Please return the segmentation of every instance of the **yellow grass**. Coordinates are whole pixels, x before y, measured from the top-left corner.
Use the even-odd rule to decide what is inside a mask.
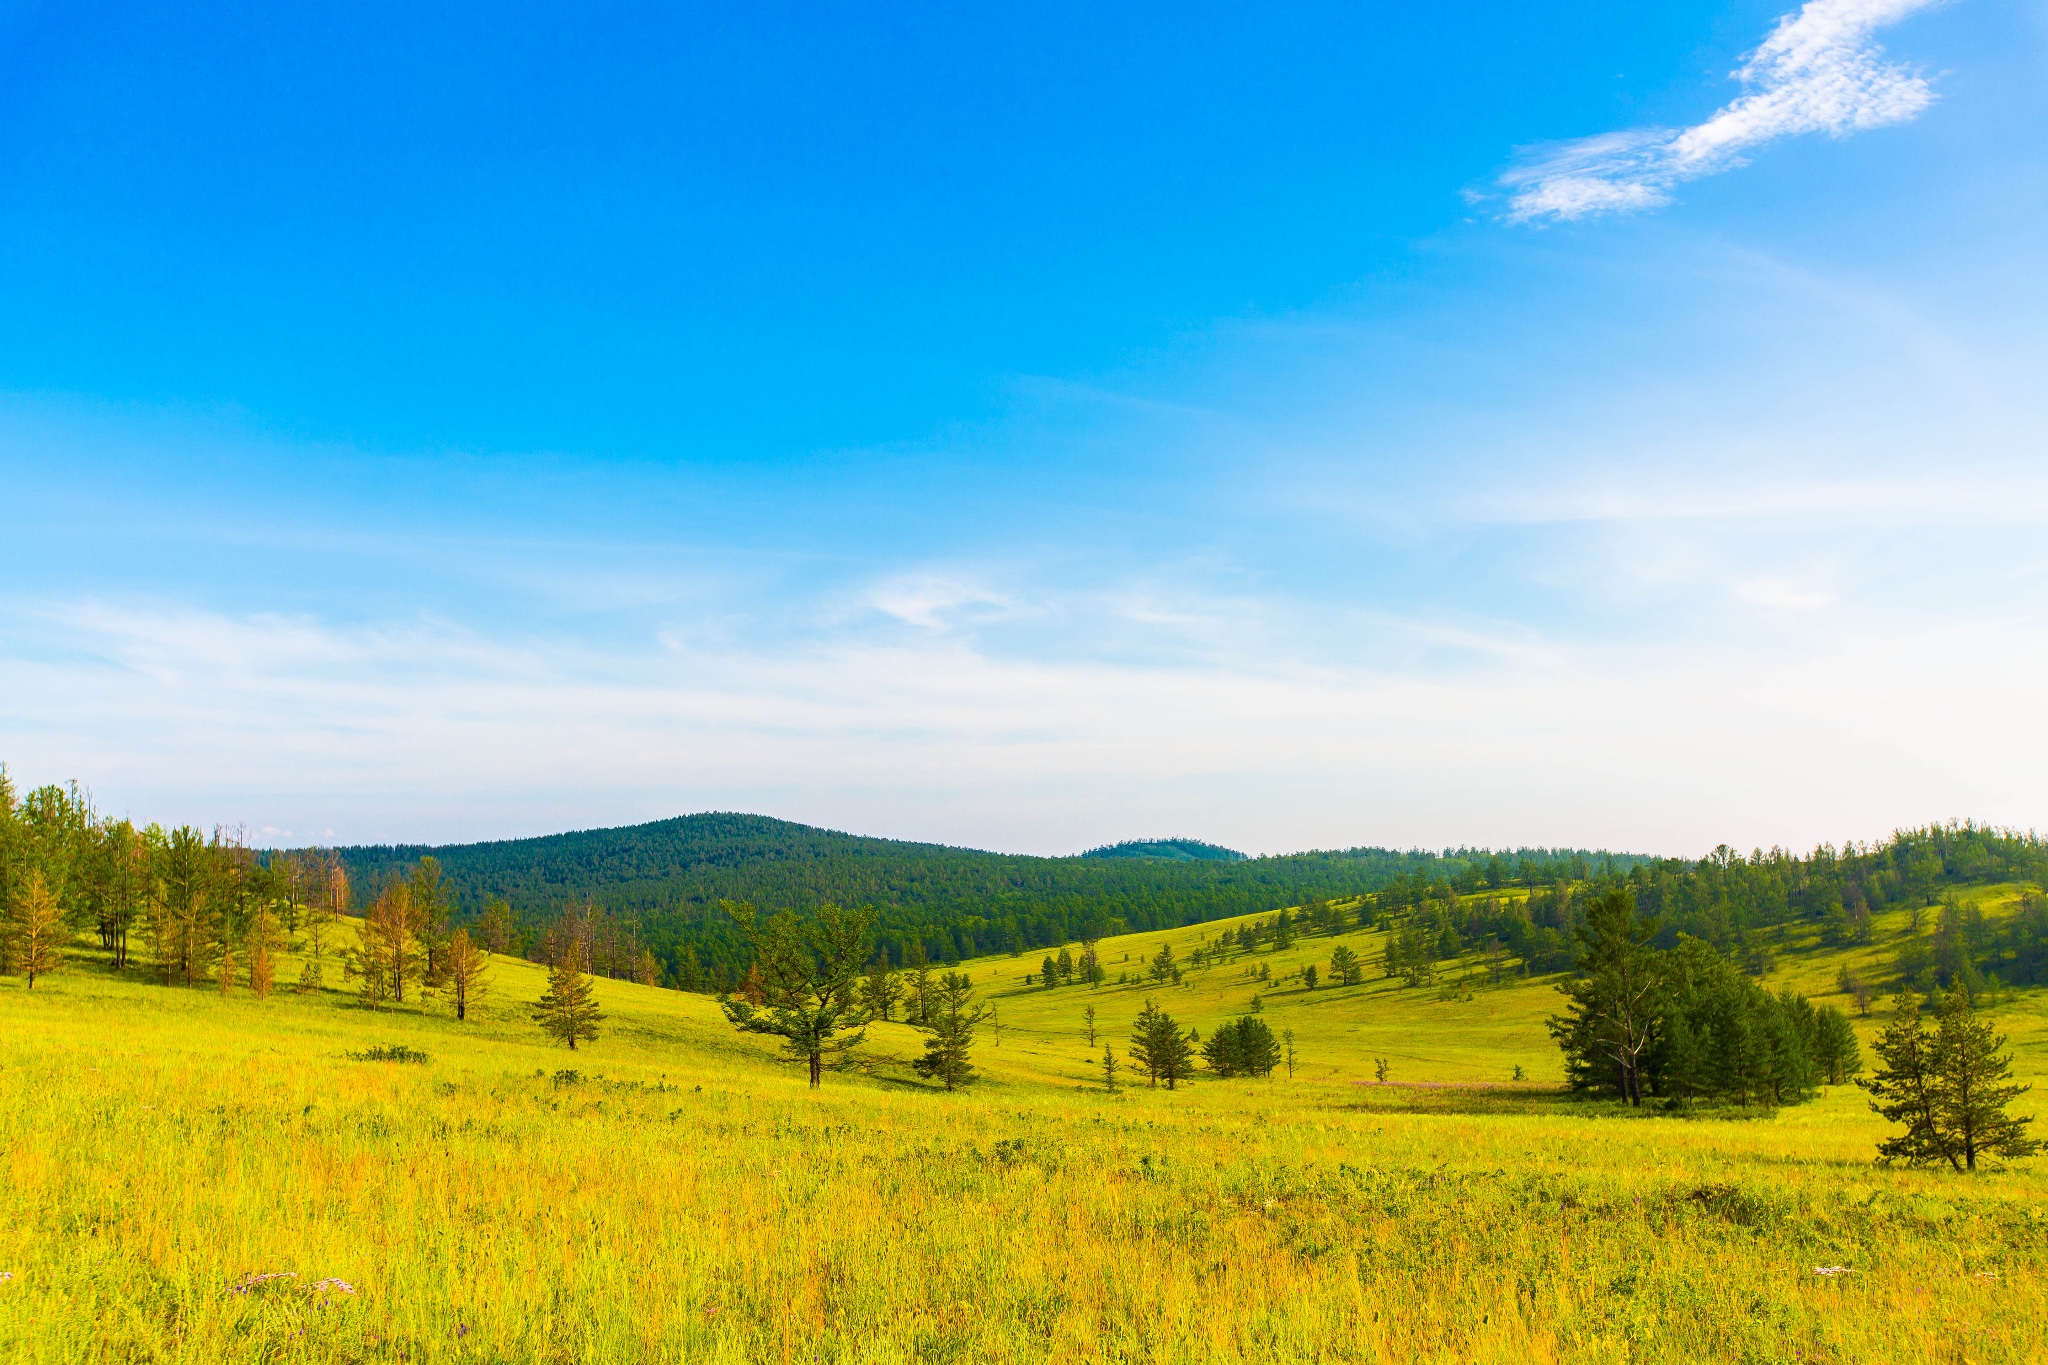
[[[539,969],[500,958],[488,1007],[461,1026],[438,1004],[367,1013],[338,993],[258,999],[121,981],[88,960],[26,992],[17,978],[0,986],[0,1359],[11,1361],[1515,1361],[2027,1361],[2048,1358],[2048,1186],[2038,1164],[1972,1178],[1878,1169],[1868,1159],[1882,1128],[1854,1089],[1748,1121],[1645,1118],[1559,1099],[1540,1084],[1479,1089],[1371,1085],[1372,1058],[1390,1057],[1397,1082],[1504,1082],[1519,1062],[1539,1084],[1559,1075],[1541,1020],[1557,999],[1541,980],[1449,1000],[1389,985],[1265,993],[1265,1018],[1297,1036],[1296,1078],[1103,1095],[1081,1008],[1120,1046],[1146,994],[1203,1032],[1246,1006],[1253,988],[1234,962],[1163,989],[1021,989],[1038,955],[969,964],[1002,1011],[1002,1040],[979,1047],[986,1081],[950,1097],[905,1079],[920,1036],[896,1024],[874,1028],[860,1068],[829,1074],[822,1093],[723,1023],[712,1000],[605,981],[606,1034],[575,1054],[547,1045],[522,1008],[543,989]],[[2015,993],[1998,1011],[2029,1077],[2045,1072],[2040,993]],[[1825,992],[1840,962],[1788,953],[1778,976]],[[1104,943],[1110,975],[1142,967],[1162,935]],[[1261,958],[1282,977],[1332,946],[1319,938]],[[398,1043],[430,1054],[425,1065],[350,1060],[349,1052]],[[1215,924],[1165,935],[1184,960]],[[237,1293],[249,1275],[292,1274]]]

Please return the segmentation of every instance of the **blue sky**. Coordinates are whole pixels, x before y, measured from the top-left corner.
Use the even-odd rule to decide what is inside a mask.
[[[146,819],[243,822],[264,842],[496,837],[735,808],[898,837],[1057,853],[1120,837],[1185,833],[1259,851],[1367,843],[1579,843],[1672,852],[1854,838],[1955,815],[2043,825],[2048,577],[2048,292],[2039,225],[2048,215],[2048,14],[2012,0],[1814,0],[1814,4],[1068,8],[758,7],[726,15],[629,8],[0,7],[0,756],[20,782],[78,777],[107,808]]]

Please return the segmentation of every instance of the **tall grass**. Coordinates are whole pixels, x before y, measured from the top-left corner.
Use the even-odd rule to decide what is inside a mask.
[[[696,997],[602,982],[609,1031],[589,1050],[550,1049],[519,1011],[541,988],[531,967],[501,961],[492,1006],[463,1026],[434,1009],[361,1011],[338,995],[231,997],[124,982],[87,963],[35,987],[0,986],[0,1357],[10,1361],[1515,1361],[2027,1361],[2048,1358],[2048,1180],[2032,1168],[1966,1179],[1873,1167],[1874,1123],[1854,1090],[1748,1122],[1651,1119],[1526,1091],[1412,1091],[1355,1084],[1379,1042],[1449,1019],[1452,1042],[1417,1038],[1410,1080],[1488,1078],[1503,1068],[1487,1040],[1500,1032],[1514,1055],[1541,1055],[1541,983],[1494,995],[1492,1022],[1459,1033],[1455,1003],[1379,988],[1285,1006],[1319,1053],[1317,1080],[1203,1083],[1172,1094],[1086,1086],[1078,989],[1009,995],[1003,1046],[982,1045],[989,1081],[953,1097],[899,1079],[914,1037],[896,1025],[874,1029],[868,1070],[835,1073],[817,1095]],[[1181,989],[1190,1020],[1242,1007],[1227,966]],[[1007,959],[975,965],[988,987],[1025,970]],[[1093,992],[1108,1019],[1143,992]],[[376,1048],[426,1054],[426,1063],[355,1058]]]

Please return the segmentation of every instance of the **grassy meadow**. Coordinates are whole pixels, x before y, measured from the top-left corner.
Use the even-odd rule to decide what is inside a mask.
[[[1469,989],[1300,986],[1298,967],[1328,961],[1329,938],[1190,971],[1186,959],[1227,922],[1100,944],[1111,984],[1046,990],[1020,984],[1040,955],[968,963],[1002,1023],[976,1050],[984,1081],[949,1096],[909,1073],[923,1035],[888,1023],[816,1093],[760,1039],[735,1035],[709,998],[603,981],[604,1036],[574,1053],[547,1043],[525,1014],[544,986],[538,967],[497,959],[489,1001],[459,1025],[439,1001],[365,1011],[346,994],[169,989],[112,973],[81,948],[60,976],[0,984],[0,1356],[9,1361],[1516,1361],[2032,1361],[2048,1358],[2048,1180],[2039,1161],[1973,1178],[1878,1168],[1870,1159],[1883,1127],[1852,1087],[1795,1108],[1676,1119],[1565,1099],[1543,1018],[1557,1006],[1550,978],[1490,984],[1475,961]],[[1295,1034],[1294,1075],[1104,1094],[1099,1059],[1149,996],[1205,1035],[1258,993],[1272,1028]],[[2048,998],[2017,991],[1994,1008],[2026,1079],[2048,1079]],[[1889,950],[1905,922],[1881,918],[1877,949],[1827,955],[1788,944],[1772,979],[1829,999],[1843,961]],[[1184,963],[1181,986],[1117,986],[1164,942]],[[426,1054],[423,1063],[356,1059],[388,1046]],[[1379,936],[1356,930],[1343,939],[1372,962]]]

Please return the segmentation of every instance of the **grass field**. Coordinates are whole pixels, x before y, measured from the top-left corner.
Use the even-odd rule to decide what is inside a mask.
[[[1289,976],[1332,946],[1317,937],[1259,957],[1277,981],[1255,986],[1239,961],[1187,973],[1180,987],[1022,988],[1037,957],[969,963],[1004,1023],[977,1051],[987,1079],[957,1096],[916,1083],[905,1065],[922,1035],[879,1024],[856,1063],[813,1093],[758,1040],[733,1034],[708,998],[604,981],[605,1036],[574,1054],[545,1044],[523,1009],[543,988],[538,968],[500,959],[487,1006],[459,1025],[439,1003],[366,1012],[339,993],[257,999],[119,980],[85,954],[30,992],[0,980],[0,1355],[10,1361],[1694,1361],[2030,1361],[2048,1358],[2048,1183],[2038,1162],[1973,1178],[1880,1169],[1869,1160],[1882,1128],[1853,1088],[1780,1112],[1676,1120],[1565,1100],[1542,1021],[1558,1000],[1546,979],[1474,986],[1468,1000],[1382,982],[1305,991]],[[1246,1007],[1256,988],[1273,1029],[1295,1033],[1295,1076],[1105,1095],[1082,1009],[1120,1049],[1147,994],[1202,1033]],[[2026,1079],[2048,1076],[2048,998],[2019,991],[1996,1007]],[[1112,982],[1171,941],[1182,961],[1222,924],[1101,944]],[[1844,959],[1791,946],[1773,980],[1825,995]],[[425,1063],[353,1060],[373,1045],[416,1049]],[[1394,1086],[1371,1083],[1373,1057],[1389,1058]],[[1346,936],[1369,959],[1376,936]]]

